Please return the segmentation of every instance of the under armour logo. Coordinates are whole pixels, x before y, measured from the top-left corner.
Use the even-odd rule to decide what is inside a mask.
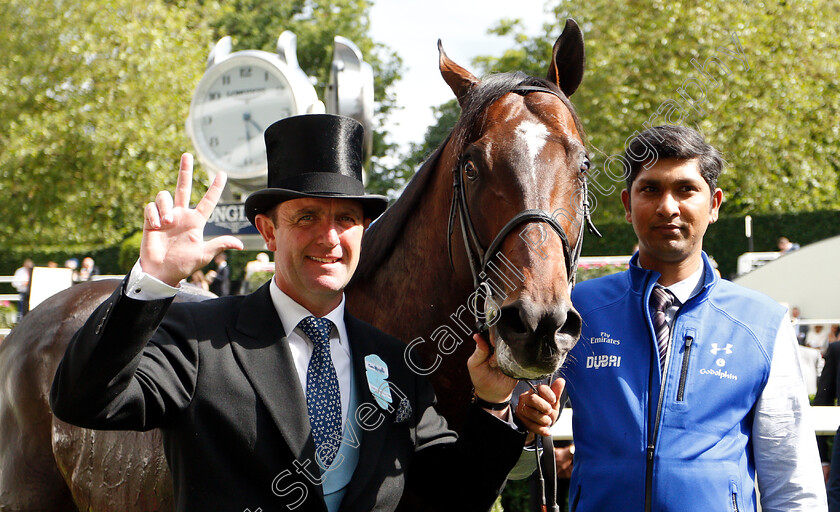
[[[712,343],[712,348],[710,351],[712,354],[717,355],[717,354],[720,350],[724,350],[726,355],[727,354],[732,354],[732,344],[727,344],[726,347],[720,348],[719,348],[717,343]]]

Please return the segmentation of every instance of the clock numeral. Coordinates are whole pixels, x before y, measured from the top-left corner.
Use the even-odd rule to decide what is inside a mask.
[[[218,137],[210,137],[209,141],[208,139],[208,144],[211,148],[218,147],[219,145],[219,141]]]
[[[269,72],[266,71],[264,75],[264,79],[266,82],[269,81],[270,76]]]
[[[209,101],[213,101],[218,99],[221,98],[221,93],[217,92],[210,92],[208,96]]]
[[[224,85],[228,85],[231,83],[231,79],[230,75],[223,75],[222,78],[222,84]]]
[[[248,78],[252,76],[252,68],[250,67],[242,67],[240,68],[239,69],[240,73],[240,77],[244,78]]]
[[[255,159],[251,157],[248,157],[244,159],[243,164],[246,166],[250,166],[254,164],[255,163]]]
[[[211,125],[213,120],[212,116],[203,116],[201,121],[203,126],[207,126]]]

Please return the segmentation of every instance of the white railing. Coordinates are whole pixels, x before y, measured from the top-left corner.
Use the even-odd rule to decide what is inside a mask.
[[[737,275],[741,276],[778,258],[781,253],[777,251],[773,252],[748,252],[740,255],[737,260]]]

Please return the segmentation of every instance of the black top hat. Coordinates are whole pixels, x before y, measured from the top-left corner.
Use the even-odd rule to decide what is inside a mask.
[[[366,218],[375,219],[386,209],[388,200],[385,196],[365,194],[362,178],[362,154],[364,130],[361,124],[352,118],[328,114],[313,114],[289,117],[278,121],[267,128],[264,135],[267,153],[268,173],[267,188],[254,192],[246,199],[245,210],[249,221],[254,225],[256,216],[289,199],[308,197],[354,199],[362,204]]]

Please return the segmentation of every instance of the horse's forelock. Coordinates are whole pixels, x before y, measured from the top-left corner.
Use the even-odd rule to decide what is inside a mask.
[[[457,153],[461,153],[466,145],[477,138],[482,129],[488,107],[507,93],[514,91],[518,86],[534,86],[546,88],[556,93],[571,114],[576,128],[585,145],[585,134],[579,118],[571,102],[556,84],[544,79],[527,75],[521,72],[514,73],[502,73],[492,74],[482,78],[478,86],[465,97],[462,106],[462,112],[458,122],[453,130],[453,139]]]

